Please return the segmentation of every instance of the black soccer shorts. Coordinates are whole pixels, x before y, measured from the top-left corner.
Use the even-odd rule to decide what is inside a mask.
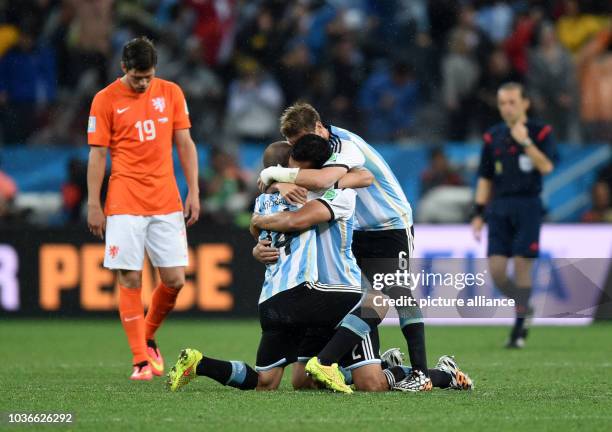
[[[259,305],[259,314],[262,333],[256,360],[256,370],[261,371],[269,370],[275,367],[283,367],[296,361],[301,352],[306,352],[302,344],[308,343],[308,346],[313,346],[306,337],[312,334],[309,329],[325,329],[333,334],[333,330],[340,322],[344,316],[356,306],[361,297],[361,293],[357,291],[324,289],[308,284],[302,284],[294,288],[280,292]],[[325,344],[332,337],[327,333]]]

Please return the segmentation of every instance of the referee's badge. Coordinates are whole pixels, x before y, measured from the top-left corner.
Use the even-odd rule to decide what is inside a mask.
[[[503,166],[501,162],[499,160],[495,162],[495,172],[497,175],[501,175],[503,171]]]
[[[520,154],[518,160],[519,164],[519,168],[524,172],[529,172],[533,171],[534,167],[533,163],[531,159],[528,155],[524,154]]]

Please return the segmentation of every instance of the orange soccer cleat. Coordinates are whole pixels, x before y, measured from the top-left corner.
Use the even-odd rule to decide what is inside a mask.
[[[130,380],[139,381],[147,381],[152,380],[153,374],[151,368],[147,362],[143,362],[135,365],[131,376],[130,375]]]
[[[152,371],[153,375],[158,376],[162,376],[164,371],[164,361],[160,351],[156,344],[153,340],[147,340],[147,353],[148,361]]]

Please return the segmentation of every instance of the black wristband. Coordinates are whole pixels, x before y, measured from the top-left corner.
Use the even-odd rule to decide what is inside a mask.
[[[483,217],[485,209],[485,205],[481,204],[477,204],[475,203],[473,207],[472,214],[472,218],[477,217]]]

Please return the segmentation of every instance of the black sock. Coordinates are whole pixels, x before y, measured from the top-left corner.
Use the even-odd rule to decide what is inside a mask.
[[[523,288],[517,288],[515,298],[515,306],[516,318],[514,326],[512,332],[512,337],[515,338],[521,336],[525,324],[525,320],[529,312],[529,299],[531,294],[532,288],[530,287],[525,287]]]
[[[516,299],[517,292],[517,288],[513,280],[509,278],[505,281],[506,282],[499,285],[496,285],[497,289],[504,295],[509,298],[514,299]]]
[[[196,375],[206,376],[218,382],[223,385],[234,387],[243,390],[251,390],[257,388],[258,376],[257,372],[244,362],[240,361],[226,361],[203,357],[199,364],[196,366]]]
[[[446,388],[450,387],[451,381],[451,375],[444,371],[437,369],[429,369],[428,371],[433,387],[442,388]]]
[[[354,346],[361,342],[365,336],[379,325],[382,319],[374,314],[377,318],[371,318],[372,314],[367,308],[363,310],[360,308],[346,316],[332,338],[320,352],[318,358],[321,364],[329,366],[333,363],[337,363],[344,355],[352,350]]]
[[[515,309],[517,318],[525,318],[528,313],[529,307],[529,299],[531,294],[532,288],[530,287],[524,287],[516,289],[515,304]]]
[[[424,323],[420,322],[405,325],[402,329],[402,332],[407,342],[410,361],[412,368],[422,371],[426,376],[428,373],[426,353],[425,340]]]
[[[405,369],[401,366],[395,366],[384,370],[383,372],[386,378],[390,389],[394,387],[395,383],[400,381],[404,379],[406,375]]]
[[[321,351],[318,355],[319,362],[323,365],[328,366],[339,361],[340,358],[353,347],[362,341],[362,337],[359,335],[346,328],[341,326],[337,330],[333,337]]]
[[[147,339],[146,343],[148,347],[153,348],[151,349],[157,350],[157,346],[155,340],[151,339]]]

